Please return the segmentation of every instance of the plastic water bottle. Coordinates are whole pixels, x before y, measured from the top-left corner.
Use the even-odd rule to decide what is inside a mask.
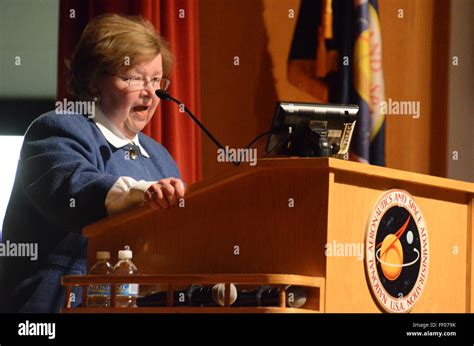
[[[139,285],[137,284],[121,284],[116,286],[116,307],[136,307],[136,300],[138,295]],[[133,256],[132,252],[127,245],[124,250],[120,250],[118,253],[118,258],[119,260],[113,269],[112,275],[122,275],[133,276],[138,275],[138,270],[131,260]]]
[[[111,286],[106,284],[97,284],[95,285],[89,285],[88,289],[87,300],[87,306],[92,307],[110,307]],[[96,255],[97,262],[93,265],[88,275],[109,275],[112,271],[113,268],[109,262],[110,256],[110,252],[104,251],[98,251]]]

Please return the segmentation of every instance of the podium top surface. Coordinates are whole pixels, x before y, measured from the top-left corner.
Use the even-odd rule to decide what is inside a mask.
[[[332,171],[350,171],[358,174],[403,181],[408,181],[424,185],[432,185],[451,190],[461,191],[470,193],[474,193],[474,183],[417,173],[390,168],[372,165],[332,158],[273,158],[269,159],[263,159],[258,161],[258,165],[255,167],[247,167],[247,169],[254,169],[257,167],[286,167],[302,168],[306,167],[311,168],[326,168]]]
[[[259,160],[257,165],[253,167],[243,163],[240,167],[231,169],[222,174],[207,178],[191,185],[187,193],[192,193],[204,186],[243,173],[250,173],[256,170],[274,168],[322,169],[331,172],[349,172],[356,174],[392,180],[409,182],[421,185],[435,186],[439,188],[461,192],[465,192],[474,194],[474,183],[433,176],[424,174],[411,172],[390,168],[372,165],[332,158],[288,158],[272,158]]]
[[[238,167],[232,167],[227,171],[221,174],[208,178],[204,179],[189,186],[186,193],[186,199],[190,199],[194,197],[207,192],[211,189],[217,189],[228,183],[252,174],[256,174],[270,170],[290,170],[295,169],[299,171],[310,170],[321,170],[321,171],[334,174],[336,180],[338,176],[353,177],[362,176],[371,179],[383,179],[388,181],[408,183],[440,190],[447,190],[456,193],[474,195],[474,183],[449,179],[394,169],[331,158],[273,158],[259,160],[257,165],[253,167],[247,164],[242,164]],[[160,212],[150,207],[141,205],[127,210],[110,217],[108,217],[84,228],[84,235],[89,236],[93,234],[103,226],[110,225],[143,216],[149,213],[153,213]]]

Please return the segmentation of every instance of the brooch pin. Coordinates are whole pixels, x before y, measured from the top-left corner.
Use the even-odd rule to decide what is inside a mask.
[[[134,160],[138,157],[138,153],[136,149],[132,147],[129,150],[129,155],[130,159]]]

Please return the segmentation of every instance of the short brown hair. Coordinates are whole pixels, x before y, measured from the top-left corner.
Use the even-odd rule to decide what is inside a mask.
[[[105,14],[92,19],[85,28],[72,56],[69,66],[68,83],[68,92],[77,99],[86,99],[91,98],[90,86],[96,81],[99,74],[105,71],[112,73],[120,74],[131,68],[138,63],[155,58],[158,54],[162,55],[164,75],[169,75],[173,59],[167,43],[156,31],[151,23],[141,17],[123,16],[115,14]]]

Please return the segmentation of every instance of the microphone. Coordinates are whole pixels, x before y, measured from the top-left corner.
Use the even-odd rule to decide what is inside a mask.
[[[193,114],[185,105],[178,100],[169,95],[170,94],[166,91],[161,89],[159,89],[155,91],[156,96],[165,101],[172,101],[179,105],[183,105],[185,111],[191,118],[200,128],[219,148],[225,150],[224,146],[221,144]],[[239,166],[239,163],[232,161],[233,165]]]
[[[192,285],[188,290],[175,290],[173,296],[173,306],[218,306],[216,305],[225,306],[225,285],[221,283],[210,287],[206,287],[198,285]],[[167,291],[160,291],[158,292],[152,292],[143,297],[138,297],[136,303],[138,307],[165,307],[167,302]],[[230,287],[230,303],[231,305],[237,300],[237,290],[235,285],[231,284]]]
[[[167,303],[167,291],[160,291],[156,292],[151,292],[142,297],[138,297],[135,304],[139,307],[166,307]],[[178,290],[174,291],[173,298],[173,306],[188,306],[187,290]]]
[[[192,285],[188,292],[188,296],[189,302],[191,306],[213,306],[217,305],[224,306],[225,304],[225,286],[222,282],[211,287],[206,287],[198,285]],[[227,293],[230,294],[230,306],[236,301],[237,297],[237,290],[235,284],[230,284],[230,292]]]
[[[306,294],[306,290],[302,287],[290,285],[286,287],[286,306],[293,308],[299,308],[303,306],[306,302],[307,298]],[[280,288],[276,288],[267,286],[262,286],[259,290],[257,296],[258,302],[260,306],[278,306],[280,298]]]
[[[160,89],[159,89],[155,91],[155,93],[161,100],[165,100],[166,101],[170,100],[170,97],[167,91]]]
[[[278,288],[267,286],[262,286],[256,290],[246,290],[240,291],[237,300],[234,305],[237,306],[259,306],[274,307],[279,306],[280,298],[280,288]],[[290,285],[286,287],[286,307],[299,308],[305,304],[307,299],[306,290],[302,287]]]

